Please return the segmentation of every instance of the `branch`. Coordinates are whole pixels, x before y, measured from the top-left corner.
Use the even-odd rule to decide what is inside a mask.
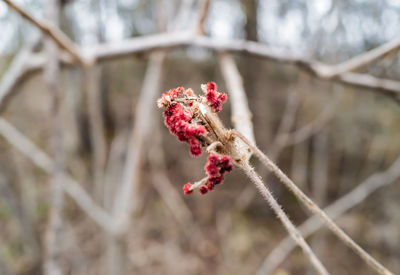
[[[54,167],[54,161],[45,153],[41,150],[30,140],[4,119],[0,117],[0,135],[4,137],[8,142],[40,168],[50,175],[52,174]],[[84,189],[80,186],[78,182],[69,175],[65,173],[63,176],[64,178],[62,186],[64,190],[86,213],[90,217],[105,230],[111,234],[115,234],[115,227],[110,216],[93,201]]]
[[[326,76],[326,72],[329,71],[332,66],[315,61],[309,60],[295,54],[257,42],[241,40],[221,41],[203,36],[195,35],[188,33],[177,33],[173,34],[162,34],[146,36],[123,41],[118,44],[114,43],[99,45],[90,51],[98,61],[124,57],[134,54],[151,51],[159,49],[170,49],[178,47],[184,47],[195,46],[217,51],[242,53],[280,63],[294,65],[321,79],[332,80],[343,84],[380,91],[387,95],[398,98],[400,95],[400,82],[387,79],[378,78],[367,74],[351,73],[350,72],[339,75],[333,79]]]
[[[370,195],[378,189],[393,183],[400,177],[400,156],[386,171],[374,174],[370,176],[350,192],[323,209],[323,211],[333,219],[337,219],[347,211],[363,201]],[[287,237],[279,243],[272,251],[264,261],[264,262],[256,274],[258,275],[269,274],[278,267],[278,266],[297,245],[292,241],[290,237]],[[323,226],[323,222],[315,215],[304,222],[298,229],[305,238],[309,236],[318,230]]]
[[[231,98],[230,101],[232,105],[232,120],[236,130],[237,129],[240,132],[251,142],[255,144],[254,134],[252,120],[251,122],[252,115],[248,105],[247,95],[244,89],[242,77],[241,76],[233,58],[229,55],[225,54],[221,54],[219,58],[221,70],[225,80],[225,82]]]
[[[16,12],[20,14],[21,16],[32,24],[39,28],[42,32],[53,40],[58,46],[60,48],[64,50],[70,54],[73,58],[76,61],[82,66],[91,65],[92,61],[86,58],[81,54],[79,49],[74,42],[69,39],[59,28],[46,21],[37,19],[22,7],[10,0],[3,0],[8,6]]]
[[[342,229],[338,227],[326,213],[322,210],[309,198],[301,191],[293,181],[289,178],[260,150],[249,142],[243,135],[236,131],[232,129],[232,133],[241,139],[252,149],[254,154],[258,157],[269,170],[276,175],[279,179],[312,213],[320,217],[334,234],[356,253],[372,268],[380,274],[393,274],[378,262],[349,237]]]
[[[366,52],[352,58],[342,63],[332,66],[326,73],[325,78],[333,78],[343,74],[343,73],[348,72],[359,70],[373,63],[374,63],[383,58],[390,55],[395,54],[400,50],[400,39],[396,39],[386,43],[378,47]]]
[[[306,242],[301,234],[289,219],[281,207],[275,199],[269,190],[264,184],[258,175],[246,160],[241,167],[247,175],[254,183],[262,195],[267,201],[282,223],[290,235],[290,236],[302,249],[304,253],[313,265],[319,274],[329,274]]]
[[[261,43],[243,40],[232,40],[222,41],[189,33],[175,33],[163,34],[165,33],[130,39],[116,43],[107,43],[94,46],[90,51],[95,62],[102,62],[108,60],[128,57],[129,56],[161,49],[170,49],[193,46],[200,47],[219,52],[241,53],[279,63],[293,65],[301,69],[318,78],[337,82],[346,85],[380,92],[399,101],[400,93],[400,82],[392,80],[375,77],[367,74],[347,72],[332,78],[326,77],[326,73],[332,66],[306,59],[298,55],[276,48],[271,47]],[[42,66],[40,54],[32,58],[35,62],[32,67],[36,70]],[[64,64],[71,65],[73,61],[64,56],[62,60]]]
[[[124,234],[128,228],[131,214],[135,207],[137,200],[132,198],[132,194],[137,194],[138,177],[137,177],[143,152],[143,146],[151,132],[152,123],[148,119],[151,115],[159,90],[159,86],[162,73],[162,65],[165,59],[166,53],[158,53],[152,55],[149,62],[144,82],[136,108],[133,111],[134,120],[127,152],[126,162],[124,168],[121,186],[116,195],[113,213],[116,220],[116,225],[119,230],[119,234]]]
[[[0,83],[0,112],[2,112],[7,104],[12,95],[13,90],[21,81],[26,73],[33,68],[26,65],[31,63],[30,57],[35,47],[40,43],[41,37],[38,33],[34,32],[33,36],[30,40],[25,47],[22,48],[19,52],[14,58],[11,64],[6,72],[3,76]]]

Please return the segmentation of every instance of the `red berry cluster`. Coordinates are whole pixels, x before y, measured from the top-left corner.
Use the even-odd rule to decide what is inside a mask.
[[[217,90],[217,86],[215,82],[208,82],[206,85],[206,99],[215,112],[220,112],[222,108],[222,104],[227,100],[227,96],[225,93],[219,92]]]
[[[206,130],[204,126],[200,125],[195,125],[189,124],[193,116],[192,112],[184,111],[180,104],[175,103],[170,105],[164,112],[165,122],[171,133],[177,136],[180,141],[189,143],[190,147],[190,151],[193,156],[199,156],[202,152],[201,145],[199,141],[195,136],[201,136],[205,134]]]
[[[227,156],[227,155],[220,157],[214,154],[208,156],[208,160],[204,168],[208,176],[207,182],[199,188],[200,194],[205,194],[209,191],[211,191],[214,189],[215,185],[222,184],[224,180],[224,173],[232,171],[233,167],[232,161],[231,157]],[[183,186],[184,193],[189,194],[193,192],[192,183],[188,183]]]

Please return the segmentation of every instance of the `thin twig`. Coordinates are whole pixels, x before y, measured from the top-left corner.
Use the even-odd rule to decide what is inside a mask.
[[[0,135],[4,137],[8,142],[29,159],[37,166],[42,169],[48,174],[51,175],[55,165],[53,160],[30,140],[4,119],[0,117]],[[115,234],[115,227],[110,216],[94,202],[84,189],[80,186],[78,182],[65,172],[62,186],[64,190],[86,213],[92,219],[105,230],[111,234]]]
[[[369,195],[381,188],[396,182],[400,176],[400,157],[385,171],[376,173],[370,176],[351,191],[322,210],[333,219],[337,219],[347,211],[364,201]],[[264,261],[262,265],[256,274],[258,275],[269,274],[278,267],[278,266],[297,245],[292,241],[290,237],[287,237],[275,247]],[[322,227],[324,224],[316,214],[307,220],[298,228],[304,237],[308,237]]]
[[[16,87],[22,79],[24,75],[28,70],[27,65],[30,61],[29,58],[34,49],[39,43],[41,39],[40,33],[34,32],[32,36],[27,43],[19,52],[14,58],[6,73],[2,76],[0,84],[0,113],[4,110],[6,105],[8,101],[11,97],[14,87]]]
[[[78,47],[57,27],[50,23],[43,20],[40,20],[36,18],[22,7],[10,0],[3,0],[9,7],[21,15],[25,19],[40,29],[43,33],[49,37],[62,49],[69,53],[80,65],[85,66],[89,65],[93,62],[87,58],[83,57]]]
[[[331,231],[349,247],[355,252],[371,267],[380,274],[393,274],[383,266],[356,243],[340,228],[336,225],[328,215],[322,210],[309,198],[296,186],[294,182],[283,173],[266,155],[249,141],[241,134],[233,129],[232,133],[241,139],[251,148],[253,152],[263,163],[269,170],[277,176],[280,180],[302,203],[314,214],[319,216],[326,224]]]
[[[289,219],[281,207],[275,199],[269,190],[264,184],[258,175],[250,165],[246,161],[241,167],[247,175],[253,182],[262,195],[267,201],[282,223],[292,238],[302,249],[304,253],[318,272],[320,274],[329,274],[325,268],[316,256],[304,239],[300,233]]]

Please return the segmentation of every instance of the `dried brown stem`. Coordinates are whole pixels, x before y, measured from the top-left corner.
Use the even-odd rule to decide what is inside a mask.
[[[253,152],[271,172],[275,174],[284,185],[314,214],[319,216],[326,224],[331,231],[350,248],[356,253],[372,268],[380,274],[394,274],[383,266],[349,237],[346,233],[333,222],[331,218],[298,188],[295,183],[282,172],[277,165],[270,160],[266,155],[249,141],[241,134],[233,129],[231,134],[233,134],[241,139],[250,147]]]

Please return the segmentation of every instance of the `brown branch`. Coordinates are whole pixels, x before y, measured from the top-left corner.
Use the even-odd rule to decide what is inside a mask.
[[[240,167],[253,182],[262,195],[267,201],[282,223],[292,239],[301,247],[304,253],[309,260],[312,264],[319,274],[329,274],[325,268],[316,256],[307,243],[304,239],[302,235],[290,220],[267,187],[266,187],[261,179],[251,166],[250,166],[246,160]]]
[[[271,172],[275,174],[279,179],[296,197],[302,203],[306,206],[308,210],[318,217],[323,220],[329,229],[342,241],[357,254],[372,268],[379,274],[394,274],[388,270],[350,238],[341,228],[336,225],[328,215],[311,200],[308,196],[304,194],[290,178],[273,162],[260,150],[255,146],[250,143],[243,135],[235,130],[232,130],[232,134],[240,138],[251,148],[253,152]]]
[[[40,29],[43,33],[49,37],[56,43],[58,47],[64,50],[70,54],[73,58],[76,61],[82,66],[91,65],[92,61],[82,55],[77,45],[72,41],[57,27],[50,23],[43,20],[40,20],[36,18],[22,7],[10,0],[3,0],[9,7],[19,14],[25,19]]]
[[[385,186],[395,183],[400,176],[400,158],[398,158],[386,171],[377,173],[370,176],[351,191],[322,210],[333,219],[337,219],[347,211],[364,201],[372,193]],[[264,262],[256,274],[258,275],[269,274],[278,267],[278,266],[296,246],[290,237],[287,237],[279,243],[272,251],[264,261]],[[316,216],[312,216],[299,227],[299,230],[304,237],[308,237],[309,236],[321,228],[325,224]]]
[[[95,46],[90,51],[96,62],[127,57],[129,56],[161,49],[170,49],[193,46],[200,47],[219,52],[239,53],[253,56],[275,62],[285,64],[290,64],[296,66],[305,71],[318,78],[337,82],[346,85],[380,92],[393,98],[399,100],[400,94],[400,82],[393,80],[375,77],[367,74],[348,72],[344,73],[333,78],[326,77],[326,73],[332,66],[315,61],[306,59],[301,56],[288,52],[284,50],[268,46],[257,42],[242,40],[231,40],[221,41],[206,37],[187,33],[169,33],[167,34],[159,34],[130,39],[116,43],[107,43]],[[41,57],[33,56],[34,63],[31,67],[36,70],[43,66],[44,61],[40,61]],[[64,56],[62,60],[65,65],[72,64],[73,61]]]
[[[48,174],[51,175],[54,170],[55,161],[40,149],[29,139],[20,132],[12,125],[4,119],[0,117],[0,135],[4,138],[21,153],[33,162],[37,166],[43,170]],[[64,178],[62,186],[64,190],[80,207],[91,218],[106,231],[111,234],[115,234],[115,227],[111,217],[91,199],[89,195],[80,185],[76,180],[66,173],[62,174]]]

